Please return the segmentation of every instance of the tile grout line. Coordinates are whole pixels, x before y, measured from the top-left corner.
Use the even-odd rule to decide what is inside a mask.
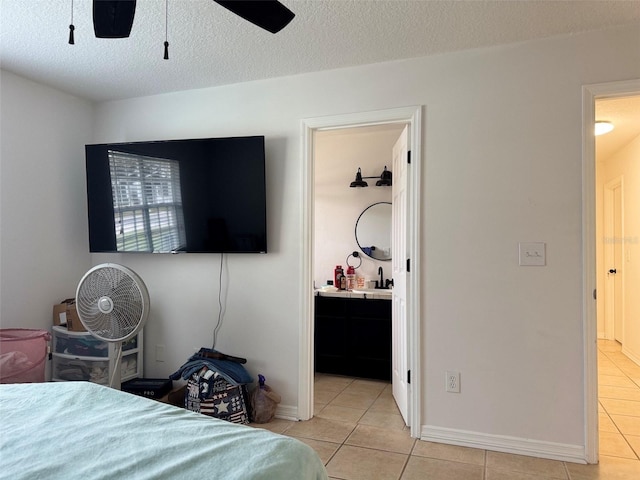
[[[482,480],[486,480],[487,476],[487,452],[486,448],[483,452],[483,463],[482,476]]]
[[[405,472],[408,465],[409,461],[411,457],[411,452],[412,452],[414,447],[415,447],[415,442],[414,445],[412,448],[410,453],[407,456],[404,462],[403,466],[397,479],[397,480],[401,480]]]

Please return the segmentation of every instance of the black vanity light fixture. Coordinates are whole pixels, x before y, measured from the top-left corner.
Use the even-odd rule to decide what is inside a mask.
[[[373,176],[367,177],[363,177],[361,172],[361,168],[358,168],[355,179],[349,186],[353,188],[358,187],[368,187],[368,183],[363,179],[368,178],[366,179],[378,178],[378,181],[376,182],[376,186],[392,186],[392,172],[387,170],[387,166],[385,166],[383,172],[379,177]]]
[[[352,183],[351,181],[350,187],[367,187],[368,183],[365,181],[363,179],[361,171],[361,168],[358,168],[355,179]]]
[[[387,167],[385,166],[380,178],[376,183],[376,186],[392,186],[392,172],[387,170]]]

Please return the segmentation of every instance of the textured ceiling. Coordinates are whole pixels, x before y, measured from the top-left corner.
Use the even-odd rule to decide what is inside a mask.
[[[142,96],[378,62],[515,42],[624,24],[640,21],[639,1],[569,1],[399,0],[282,0],[297,16],[281,33],[273,35],[241,19],[211,0],[168,0],[168,39],[170,43],[170,60],[163,60],[163,43],[165,39],[165,0],[139,0],[131,36],[127,39],[95,39],[92,31],[91,0],[73,0],[73,21],[75,28],[75,46],[67,43],[72,0],[0,0],[0,60],[2,68],[85,98],[98,101]]]
[[[640,134],[640,96],[631,96],[627,97],[621,97],[600,99],[595,102],[595,119],[599,121],[610,121],[614,126],[614,130],[609,133],[596,137],[595,145],[596,147],[596,159],[599,161],[605,161],[622,148],[627,145]]]

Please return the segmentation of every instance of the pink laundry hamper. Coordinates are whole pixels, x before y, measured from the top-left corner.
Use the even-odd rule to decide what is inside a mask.
[[[51,337],[48,331],[31,329],[0,329],[0,383],[33,383],[45,381],[45,369],[48,352],[48,343]]]

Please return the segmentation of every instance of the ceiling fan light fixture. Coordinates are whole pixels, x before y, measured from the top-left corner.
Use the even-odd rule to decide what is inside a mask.
[[[368,183],[365,181],[363,179],[361,171],[361,168],[358,168],[355,179],[352,183],[351,181],[350,187],[354,188],[357,187],[368,187]]]
[[[595,136],[597,136],[605,134],[611,132],[614,128],[614,124],[608,121],[596,121],[595,124]]]

